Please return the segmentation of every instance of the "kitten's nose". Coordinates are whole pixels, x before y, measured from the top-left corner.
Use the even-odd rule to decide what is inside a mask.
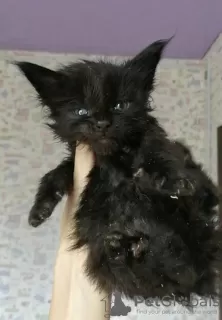
[[[96,125],[98,129],[102,130],[106,129],[110,126],[110,122],[106,120],[99,120],[101,121],[97,121]]]

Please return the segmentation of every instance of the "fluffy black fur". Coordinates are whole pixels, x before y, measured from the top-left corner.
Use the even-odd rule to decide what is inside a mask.
[[[214,294],[215,268],[220,252],[220,233],[216,231],[213,221],[214,208],[218,203],[216,188],[199,165],[195,163],[187,147],[178,142],[170,141],[158,122],[151,114],[152,110],[148,102],[153,89],[156,69],[168,41],[157,41],[146,48],[135,57],[119,65],[101,61],[84,61],[67,66],[55,71],[27,62],[16,63],[34,87],[42,104],[48,108],[51,122],[49,126],[62,141],[68,145],[70,152],[74,149],[76,142],[85,142],[90,146],[95,156],[95,165],[89,175],[89,182],[82,195],[80,207],[75,216],[76,227],[74,232],[76,241],[71,248],[77,249],[87,246],[89,251],[86,267],[86,272],[99,288],[107,290],[117,290],[131,298],[137,294],[146,298],[155,296],[188,297],[193,293],[206,296]],[[53,210],[64,194],[72,188],[73,154],[56,168],[48,173],[42,178],[29,219],[30,225],[37,226],[51,215]]]

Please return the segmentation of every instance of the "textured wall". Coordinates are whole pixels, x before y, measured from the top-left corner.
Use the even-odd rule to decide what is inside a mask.
[[[52,136],[42,124],[42,111],[36,105],[32,88],[13,66],[9,65],[4,61],[13,59],[33,61],[53,68],[57,64],[75,60],[77,56],[61,55],[54,55],[38,53],[29,54],[24,52],[0,52],[0,95],[1,99],[0,108],[0,146],[1,150],[0,165],[0,193],[1,197],[0,218],[0,320],[24,320],[47,319],[51,294],[52,280],[52,273],[58,239],[59,216],[61,206],[47,223],[35,230],[28,226],[27,221],[28,212],[31,205],[38,180],[49,168],[53,168],[63,156],[63,148],[52,140]],[[158,86],[154,96],[154,103],[157,108],[156,113],[172,137],[182,137],[192,147],[196,157],[207,166],[207,144],[208,140],[205,98],[206,93],[204,77],[205,69],[205,62],[191,61],[173,61],[164,60],[158,71]],[[169,315],[163,314],[160,308],[158,317],[147,314],[151,311],[158,312],[158,310],[146,307],[142,305],[136,308],[130,301],[126,303],[131,306],[132,310],[125,319],[131,320],[160,319],[182,320],[186,318],[186,314],[177,307],[173,313],[172,309]],[[213,320],[217,319],[217,310],[214,310],[205,318]],[[203,313],[193,315],[190,319],[203,319]]]
[[[208,80],[207,89],[208,94],[207,95],[208,99],[209,121],[210,143],[210,172],[215,181],[217,180],[217,128],[222,125],[222,35],[220,35],[213,45],[211,49],[208,53],[205,58],[207,69]]]

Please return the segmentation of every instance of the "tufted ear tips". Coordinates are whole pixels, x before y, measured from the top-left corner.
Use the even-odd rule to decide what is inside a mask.
[[[140,52],[133,58],[128,62],[131,66],[135,66],[147,68],[152,66],[156,67],[160,60],[165,49],[170,42],[173,38],[175,36],[172,36],[172,37],[168,39],[155,41]]]
[[[162,57],[164,50],[174,37],[173,35],[172,37],[164,40],[159,40],[154,42],[148,46],[126,63],[126,67],[130,69],[132,69],[140,74],[142,78],[144,85],[147,87],[152,84],[155,75],[156,69]]]
[[[29,81],[35,89],[39,95],[39,97],[43,100],[49,98],[57,93],[62,78],[61,74],[57,72],[33,63],[22,61],[14,61],[13,63]]]

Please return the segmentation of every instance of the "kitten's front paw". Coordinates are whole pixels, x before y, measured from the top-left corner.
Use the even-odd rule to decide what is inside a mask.
[[[189,196],[194,194],[196,190],[197,184],[195,180],[187,174],[181,173],[170,175],[170,172],[168,175],[162,176],[156,173],[152,174],[145,172],[141,166],[133,175],[134,179],[139,187],[143,190],[149,192],[153,191],[158,193],[167,195],[172,196]]]
[[[123,233],[116,231],[109,233],[105,239],[105,246],[106,252],[108,256],[111,260],[123,262],[126,260],[133,259],[138,259],[142,257],[145,253],[147,251],[149,242],[146,236],[129,236]]]
[[[191,196],[195,193],[196,189],[196,183],[193,179],[188,177],[178,176],[178,177],[170,179],[164,179],[162,182],[162,189],[163,191],[167,191],[169,193],[173,196]]]
[[[36,208],[34,204],[29,214],[28,221],[29,224],[33,227],[37,227],[43,223],[46,219],[48,219],[51,214],[51,212],[50,208],[45,207],[41,208]]]

